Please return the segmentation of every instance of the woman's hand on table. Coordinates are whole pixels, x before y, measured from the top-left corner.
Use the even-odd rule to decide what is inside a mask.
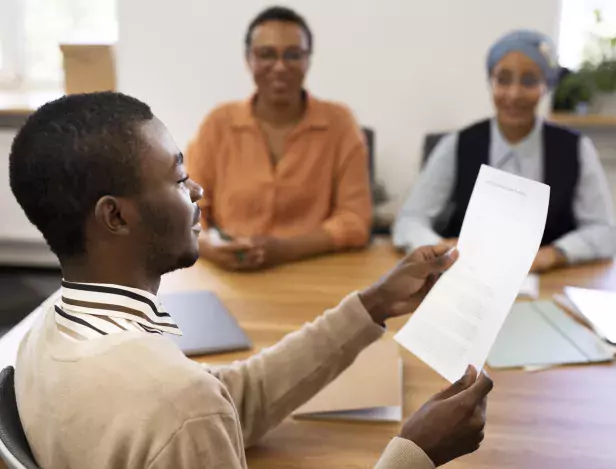
[[[335,247],[329,234],[320,228],[309,233],[286,238],[270,236],[255,236],[250,238],[250,242],[260,262],[259,267],[265,268],[296,261],[333,251]]]
[[[298,260],[319,253],[331,250],[328,239],[318,233],[313,233],[293,238],[281,238],[270,236],[255,236],[248,238],[240,238],[229,240],[220,240],[204,232],[199,239],[200,254],[205,258],[227,270],[238,271],[252,271],[266,268]]]
[[[538,273],[544,272],[563,266],[567,264],[567,258],[563,251],[553,246],[543,246],[538,252],[534,262],[531,268],[531,272]]]
[[[234,271],[247,270],[255,270],[261,267],[263,263],[263,259],[261,251],[248,239],[242,239],[226,241],[221,241],[211,238],[206,232],[199,237],[199,250],[201,256],[226,270]]]

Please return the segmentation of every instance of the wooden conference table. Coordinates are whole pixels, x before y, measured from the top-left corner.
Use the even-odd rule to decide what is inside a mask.
[[[532,373],[517,371],[490,372],[496,386],[489,399],[486,438],[479,452],[446,466],[461,469],[479,468],[504,469],[599,469],[616,468],[616,365],[593,365],[558,368]],[[387,241],[377,239],[369,249],[363,252],[339,254],[254,274],[242,274],[223,272],[201,261],[191,269],[172,273],[163,280],[161,292],[202,289],[215,291],[249,334],[255,345],[253,352],[222,355],[201,360],[218,363],[246,357],[262,348],[273,344],[286,334],[297,329],[335,304],[348,293],[368,285],[393,266],[399,258]],[[257,446],[246,451],[250,468],[371,468],[389,440],[398,433],[398,424],[313,422],[288,419]],[[541,295],[547,299],[567,285],[616,290],[616,264],[601,263],[562,270],[542,276]],[[404,411],[407,416],[447,384],[425,365],[406,351],[401,351],[404,362]],[[405,322],[403,318],[389,324],[389,329],[396,330]],[[368,369],[365,384],[370,385]]]

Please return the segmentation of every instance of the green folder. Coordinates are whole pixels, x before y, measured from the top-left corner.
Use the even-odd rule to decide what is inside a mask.
[[[591,331],[574,320],[551,301],[517,302],[510,312],[492,348],[487,361],[489,366],[496,369],[501,368],[605,362],[613,360],[613,353],[602,340]]]

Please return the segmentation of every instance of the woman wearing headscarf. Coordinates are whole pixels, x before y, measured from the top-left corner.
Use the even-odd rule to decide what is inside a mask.
[[[552,188],[547,220],[541,247],[533,265],[533,271],[540,272],[568,264],[610,257],[616,255],[616,234],[609,188],[595,148],[589,138],[574,131],[545,122],[537,113],[538,102],[556,85],[558,73],[557,58],[554,45],[550,38],[538,32],[526,30],[517,30],[503,36],[490,48],[486,63],[496,115],[442,138],[431,154],[426,167],[400,213],[394,227],[394,245],[404,249],[444,242],[454,245],[457,241],[473,187],[481,165],[485,164],[527,178],[544,182]]]

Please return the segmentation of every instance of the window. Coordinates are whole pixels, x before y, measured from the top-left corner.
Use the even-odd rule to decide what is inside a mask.
[[[589,47],[593,33],[605,37],[616,37],[616,0],[563,0],[560,28],[559,46],[560,64],[565,67],[576,70],[593,52]],[[600,10],[603,21],[600,25],[596,25],[595,10]]]
[[[108,43],[117,41],[116,0],[0,0],[0,88],[21,90],[58,88],[62,86],[62,58],[58,44],[70,42],[93,43]]]

